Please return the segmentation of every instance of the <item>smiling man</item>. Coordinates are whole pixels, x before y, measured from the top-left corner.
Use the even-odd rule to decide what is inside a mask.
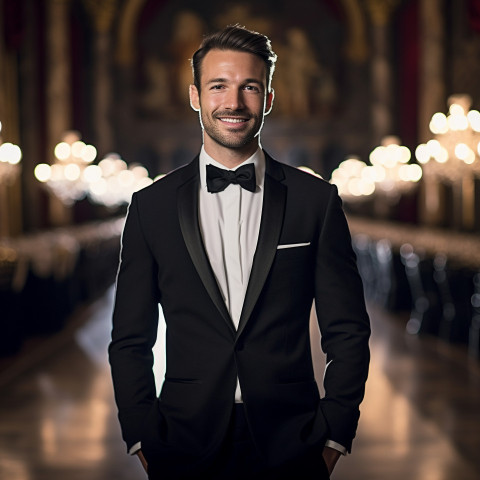
[[[234,25],[207,37],[192,58],[194,84],[189,88],[191,106],[199,112],[204,144],[196,159],[133,196],[124,230],[109,353],[120,422],[129,452],[139,456],[151,479],[328,479],[340,455],[350,451],[357,425],[369,364],[369,322],[348,228],[335,187],[323,180],[273,160],[259,145],[264,116],[271,111],[274,96],[271,83],[276,57],[266,36]],[[313,370],[309,331],[310,310],[314,301],[328,367],[324,377],[325,396],[321,399]],[[159,303],[166,321],[166,374],[158,398],[153,373],[152,348],[156,340]]]

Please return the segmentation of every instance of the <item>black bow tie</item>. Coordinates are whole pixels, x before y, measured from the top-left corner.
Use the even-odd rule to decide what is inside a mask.
[[[249,191],[254,192],[256,188],[255,168],[253,163],[250,164],[244,165],[235,170],[235,171],[218,168],[210,164],[206,165],[207,175],[207,188],[210,193],[222,192],[230,184],[237,184]]]

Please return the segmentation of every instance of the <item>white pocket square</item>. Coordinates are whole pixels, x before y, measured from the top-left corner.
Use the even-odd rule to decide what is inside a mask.
[[[277,249],[284,249],[291,248],[304,247],[309,246],[311,242],[306,242],[302,243],[288,244],[279,245],[278,244]]]

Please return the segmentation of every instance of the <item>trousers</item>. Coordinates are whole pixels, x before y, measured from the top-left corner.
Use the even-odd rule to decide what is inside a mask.
[[[305,451],[301,456],[285,463],[279,467],[272,468],[267,465],[259,453],[255,445],[248,426],[244,410],[243,404],[236,404],[232,416],[228,432],[219,455],[211,465],[200,471],[193,472],[188,475],[174,476],[162,474],[160,465],[155,471],[149,471],[149,480],[328,480],[329,476],[327,468],[322,456],[322,449]]]

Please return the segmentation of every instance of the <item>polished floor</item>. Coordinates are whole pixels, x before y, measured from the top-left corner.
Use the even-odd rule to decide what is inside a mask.
[[[126,455],[117,423],[106,353],[109,336],[113,292],[111,288],[104,296],[92,305],[79,310],[61,333],[46,339],[28,342],[20,354],[13,358],[0,360],[0,480],[133,480],[146,478],[137,459]],[[463,348],[449,346],[432,338],[421,338],[404,333],[405,317],[392,315],[370,304],[373,333],[371,342],[372,354],[371,369],[357,437],[352,454],[341,459],[333,475],[332,479],[399,480],[478,480],[480,476],[480,361],[469,358]],[[315,347],[316,373],[321,377],[323,364],[319,349]],[[163,367],[160,354],[156,367],[160,377]],[[312,327],[315,346],[318,342],[318,332]]]

